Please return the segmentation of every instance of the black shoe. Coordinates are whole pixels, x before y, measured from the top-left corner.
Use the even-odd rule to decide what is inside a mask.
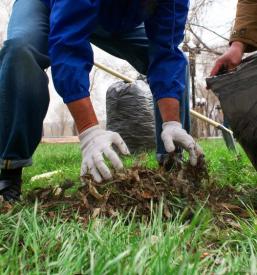
[[[3,196],[4,200],[10,202],[18,201],[20,200],[21,192],[21,186],[22,180],[20,179],[8,179],[4,180],[0,180],[0,195]]]
[[[2,196],[4,200],[10,202],[19,201],[20,199],[21,194],[22,176],[21,178],[22,172],[22,168],[17,168],[19,169],[9,170],[1,169],[0,180],[0,196]]]

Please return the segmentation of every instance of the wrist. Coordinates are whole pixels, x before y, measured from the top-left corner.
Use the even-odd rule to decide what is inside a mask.
[[[80,141],[84,140],[87,136],[87,140],[90,140],[92,137],[92,135],[98,135],[100,129],[101,130],[100,126],[99,125],[99,124],[92,126],[86,129],[80,133],[78,137],[79,137]],[[95,134],[96,132],[97,130],[97,134]]]
[[[67,105],[72,115],[79,133],[80,134],[86,130],[94,126],[99,124],[90,99],[91,98],[87,97],[70,103],[68,104]]]
[[[162,125],[163,131],[166,127],[170,126],[178,128],[182,128],[182,124],[180,122],[176,121],[166,121],[168,122],[164,122]]]
[[[236,48],[234,49],[241,50],[239,51],[243,54],[245,50],[246,46],[245,44],[239,41],[235,41],[231,44],[231,48]]]
[[[158,105],[161,115],[163,122],[168,122],[173,121],[180,122],[180,114],[179,109],[180,111],[180,105],[178,100],[174,98],[163,98],[158,101]]]

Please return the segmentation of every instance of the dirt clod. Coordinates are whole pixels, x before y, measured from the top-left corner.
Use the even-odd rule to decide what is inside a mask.
[[[219,215],[218,221],[222,220],[226,224],[225,216],[231,212],[243,217],[247,217],[247,212],[242,206],[237,198],[239,196],[244,196],[245,194],[238,192],[230,187],[222,188],[217,186],[209,179],[207,166],[202,158],[197,167],[193,167],[188,163],[183,163],[180,167],[176,166],[176,169],[167,171],[163,168],[152,170],[141,167],[135,167],[114,175],[113,180],[99,184],[95,183],[90,176],[83,178],[84,185],[79,187],[77,191],[71,195],[65,192],[75,185],[70,180],[55,188],[42,188],[34,190],[27,194],[26,201],[33,202],[38,198],[39,204],[39,208],[51,218],[53,214],[58,212],[66,219],[72,218],[74,213],[78,213],[79,217],[84,223],[91,218],[95,218],[100,216],[115,217],[120,214],[134,213],[135,217],[139,219],[147,219],[152,216],[152,211],[155,210],[162,204],[163,219],[169,219],[173,217],[180,211],[185,220],[190,219],[198,205],[201,203],[212,209],[215,214]]]

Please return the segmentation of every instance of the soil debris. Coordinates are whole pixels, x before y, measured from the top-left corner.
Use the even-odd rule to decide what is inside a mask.
[[[90,176],[83,178],[84,185],[79,187],[78,190],[71,195],[67,190],[75,187],[73,182],[68,180],[59,186],[46,188],[38,188],[28,193],[25,199],[25,203],[30,202],[39,201],[39,209],[51,218],[57,213],[65,219],[71,219],[75,212],[83,222],[87,221],[91,218],[95,218],[100,216],[113,217],[123,214],[134,213],[135,218],[147,220],[151,217],[153,210],[157,211],[160,204],[162,204],[163,219],[170,219],[176,215],[180,210],[185,220],[190,219],[201,202],[211,209],[215,214],[226,216],[229,212],[244,217],[250,216],[237,198],[246,195],[230,187],[220,188],[210,181],[207,167],[203,158],[199,163],[197,167],[193,168],[189,163],[184,163],[172,170],[166,171],[166,169],[161,168],[153,170],[140,167],[135,167],[114,175],[113,180],[99,184],[95,183]],[[226,218],[218,219],[219,223],[222,219],[226,224]],[[249,194],[253,195],[253,191]]]

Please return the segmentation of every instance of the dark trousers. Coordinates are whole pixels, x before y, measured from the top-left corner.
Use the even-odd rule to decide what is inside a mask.
[[[49,9],[39,0],[16,0],[8,28],[8,35],[0,54],[0,168],[12,169],[20,167],[28,166],[32,164],[32,156],[41,139],[43,122],[48,108],[49,102],[48,80],[45,70],[51,64],[48,55]],[[112,35],[104,31],[99,27],[91,37],[91,42],[111,54],[118,57],[126,60],[142,74],[146,74],[148,66],[148,40],[145,34],[143,23],[135,29],[127,33],[117,36],[113,39]],[[162,120],[157,105],[155,104],[156,129],[157,147],[157,155],[165,154],[165,150],[160,136],[161,132]],[[187,126],[187,131],[189,126],[189,98],[187,89],[181,101],[181,115],[182,123]]]

